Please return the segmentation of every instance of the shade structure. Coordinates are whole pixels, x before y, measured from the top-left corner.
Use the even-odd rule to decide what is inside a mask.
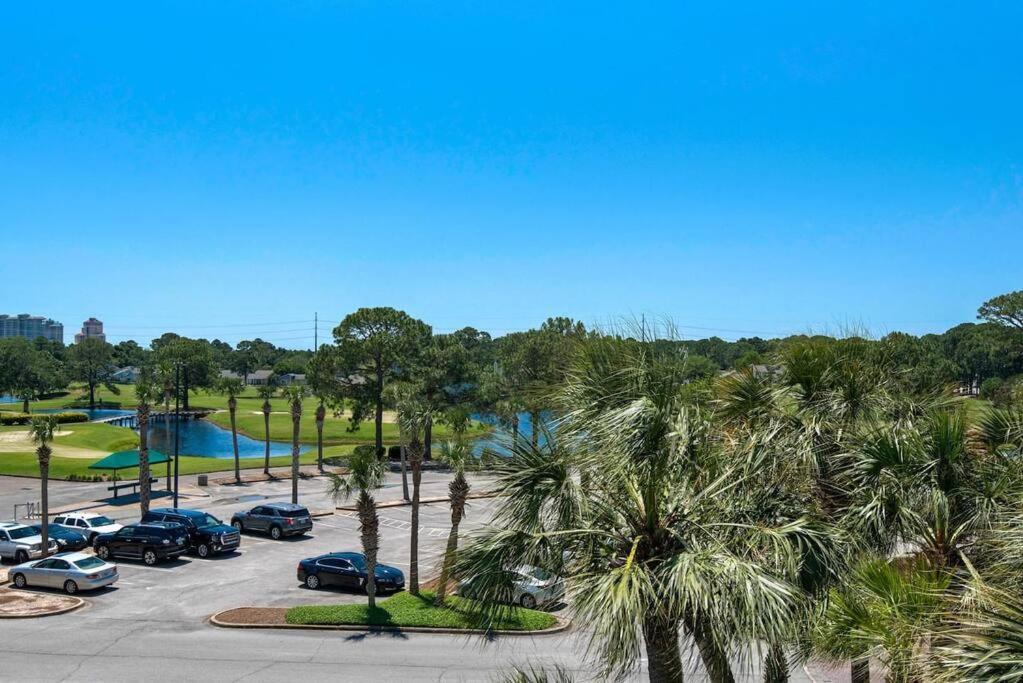
[[[138,467],[139,463],[139,450],[124,451],[116,452],[96,462],[89,466],[90,469],[103,469],[116,470],[125,468]],[[150,465],[168,462],[170,457],[156,450],[150,449],[148,453]]]

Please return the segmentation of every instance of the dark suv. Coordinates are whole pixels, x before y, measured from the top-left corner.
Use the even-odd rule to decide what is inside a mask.
[[[188,539],[186,529],[179,524],[154,522],[127,525],[115,532],[98,535],[95,540],[96,555],[105,561],[112,558],[141,559],[148,565],[156,565],[159,561],[177,557],[188,550]]]
[[[197,510],[178,508],[153,508],[143,516],[142,522],[168,522],[182,525],[187,533],[190,550],[203,559],[215,553],[232,551],[238,548],[240,543],[240,534],[234,527],[225,524],[210,514]]]
[[[312,529],[313,525],[309,511],[304,506],[288,503],[269,503],[255,507],[247,512],[235,513],[232,518],[232,526],[239,531],[258,531],[267,533],[276,540],[286,536],[304,534]]]

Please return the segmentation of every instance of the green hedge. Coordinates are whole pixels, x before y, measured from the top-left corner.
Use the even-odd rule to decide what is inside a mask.
[[[0,415],[0,425],[8,426],[13,425],[28,425],[34,417],[41,417],[37,414],[19,413],[5,413]],[[61,413],[51,414],[51,416],[56,418],[58,424],[79,423],[88,422],[89,418],[87,414],[75,412]]]

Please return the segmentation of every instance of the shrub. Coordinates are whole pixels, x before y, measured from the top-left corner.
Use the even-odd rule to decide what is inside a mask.
[[[36,415],[25,413],[0,413],[0,425],[8,426],[13,425],[28,425]],[[56,418],[58,424],[81,423],[90,421],[87,414],[75,412],[50,414]]]

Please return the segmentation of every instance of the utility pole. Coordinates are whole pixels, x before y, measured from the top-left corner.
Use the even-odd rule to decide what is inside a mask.
[[[179,487],[179,446],[180,410],[180,364],[175,364],[175,427],[174,440],[173,505],[174,509],[178,507]]]

